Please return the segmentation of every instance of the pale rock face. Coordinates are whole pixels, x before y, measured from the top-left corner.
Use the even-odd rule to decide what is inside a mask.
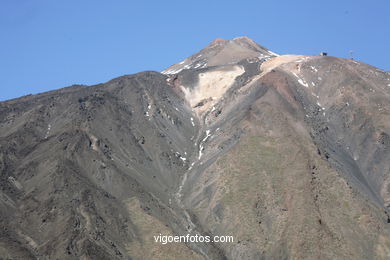
[[[222,70],[216,70],[199,73],[197,83],[193,86],[181,86],[182,91],[184,92],[185,98],[192,108],[194,108],[198,115],[199,115],[211,108],[214,104],[218,103],[223,96],[226,92],[234,83],[236,78],[246,72],[242,66],[233,66]],[[198,106],[200,103],[204,103],[204,105]]]

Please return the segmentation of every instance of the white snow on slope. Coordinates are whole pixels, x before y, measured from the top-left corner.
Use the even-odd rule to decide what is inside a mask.
[[[268,54],[269,53],[272,55],[277,56],[281,56],[278,54],[268,50]]]
[[[210,131],[211,130],[206,130],[206,135],[200,143],[199,148],[199,153],[198,160],[200,160],[202,156],[202,154],[204,147],[203,145],[206,140],[211,136]]]
[[[44,138],[45,139],[47,139],[50,133],[51,129],[51,124],[49,124],[47,130],[46,134]]]
[[[307,88],[310,86],[305,82],[307,81],[305,81],[299,77],[296,73],[292,72],[295,77],[297,78],[299,83],[303,86]]]

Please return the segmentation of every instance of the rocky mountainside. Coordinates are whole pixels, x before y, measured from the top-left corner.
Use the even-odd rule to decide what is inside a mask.
[[[217,39],[201,51],[160,73],[151,71],[119,77],[106,83],[93,86],[74,86],[37,95],[31,95],[0,103],[0,259],[390,259],[390,220],[387,213],[390,203],[390,73],[353,60],[325,56],[277,55],[244,36],[231,40]],[[233,243],[156,243],[153,236],[166,235],[227,235],[235,237]]]

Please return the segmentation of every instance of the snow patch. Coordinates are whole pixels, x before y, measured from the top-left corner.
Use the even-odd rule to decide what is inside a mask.
[[[280,55],[269,50],[268,49],[268,53],[270,53],[272,55],[276,56],[280,56]]]
[[[310,86],[305,82],[307,81],[305,81],[299,77],[296,73],[292,72],[295,77],[297,78],[299,83],[303,86],[307,88]]]
[[[200,144],[199,151],[198,160],[200,160],[202,156],[203,146],[203,144]]]
[[[195,163],[194,161],[192,164],[191,162],[190,168],[189,166],[188,170],[191,170]]]
[[[194,68],[198,68],[203,65],[202,63],[199,63],[195,64]]]
[[[302,85],[307,88],[310,87],[308,85],[304,80],[300,79],[297,81]]]
[[[204,146],[203,145],[206,140],[211,136],[210,131],[211,130],[206,130],[206,135],[200,143],[199,147],[199,151],[198,160],[200,160],[202,156],[203,153],[202,153],[204,149]]]
[[[47,139],[50,133],[51,129],[51,124],[48,124],[48,126],[44,139]]]
[[[151,110],[151,106],[152,105],[148,104],[147,111],[146,110],[145,114],[148,118],[150,115],[149,114],[150,108]],[[149,119],[150,121],[150,118]]]
[[[183,70],[185,68],[181,68],[176,70],[174,69],[167,70],[160,72],[163,74],[169,75],[172,74],[176,74]]]
[[[322,107],[320,103],[319,104],[318,100],[316,104],[320,107],[321,107],[322,110],[325,110],[325,107]]]

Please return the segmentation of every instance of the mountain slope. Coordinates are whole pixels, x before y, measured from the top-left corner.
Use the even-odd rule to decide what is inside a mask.
[[[77,86],[0,103],[0,125],[1,217],[0,254],[3,258],[42,259],[250,259],[386,259],[390,251],[390,233],[386,211],[389,205],[390,162],[390,74],[362,63],[333,57],[288,55],[278,56],[245,37],[227,41],[218,39],[198,53],[160,73],[147,72],[121,77],[97,86]],[[153,236],[186,233],[202,235],[234,235],[234,243],[155,243]]]

